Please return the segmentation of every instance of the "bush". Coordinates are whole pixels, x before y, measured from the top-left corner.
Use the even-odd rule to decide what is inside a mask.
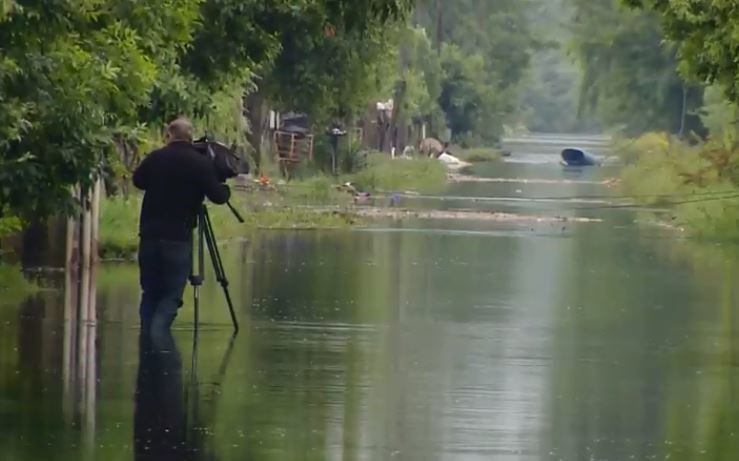
[[[5,217],[0,219],[0,237],[2,237],[10,235],[20,231],[22,228],[22,224],[19,218],[13,217]]]
[[[675,223],[684,227],[691,235],[715,239],[739,239],[739,189],[732,175],[732,159],[739,158],[738,154],[718,140],[712,140],[697,146],[690,146],[666,135],[650,133],[632,142],[629,147],[631,164],[622,171],[622,187],[624,192],[643,204],[669,206]]]
[[[669,155],[671,148],[671,140],[669,134],[661,132],[647,133],[635,139],[622,139],[616,142],[615,149],[618,155],[625,164],[631,164],[641,159],[652,156],[658,156],[663,157]]]
[[[455,151],[451,152],[462,160],[467,162],[476,163],[495,161],[501,159],[501,152],[492,148],[473,148],[471,149],[462,150],[458,153]]]

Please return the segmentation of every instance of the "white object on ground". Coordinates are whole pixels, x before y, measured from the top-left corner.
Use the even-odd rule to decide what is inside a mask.
[[[438,158],[439,161],[446,164],[458,164],[462,163],[460,159],[445,152],[443,152]]]
[[[470,166],[471,164],[463,161],[454,156],[444,152],[436,158],[443,163],[446,167],[452,170],[456,170]]]

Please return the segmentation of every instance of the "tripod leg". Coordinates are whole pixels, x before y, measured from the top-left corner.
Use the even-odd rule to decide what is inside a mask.
[[[198,232],[199,234],[197,251],[199,284],[194,287],[195,298],[194,309],[194,313],[195,331],[199,329],[200,288],[204,280],[204,255],[205,223],[203,212],[199,217]]]
[[[235,333],[239,332],[239,326],[235,311],[228,287],[229,283],[225,273],[221,256],[218,248],[216,239],[207,209],[206,208],[203,215],[204,219],[204,231],[205,239],[214,268],[216,278],[221,285],[223,289]]]
[[[194,311],[194,329],[196,336],[199,328],[200,289],[204,281],[204,250],[206,229],[203,209],[198,215],[197,232],[194,244],[192,273],[190,277],[190,282],[193,287]]]

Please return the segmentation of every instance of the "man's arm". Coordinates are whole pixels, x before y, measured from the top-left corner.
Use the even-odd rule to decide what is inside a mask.
[[[218,175],[212,162],[203,158],[202,163],[204,164],[201,170],[201,184],[203,191],[206,196],[212,203],[220,205],[225,204],[230,198],[230,188],[225,184],[219,181]]]
[[[145,191],[147,187],[148,181],[149,160],[149,156],[146,156],[136,169],[133,175],[133,182],[135,187],[141,190]]]

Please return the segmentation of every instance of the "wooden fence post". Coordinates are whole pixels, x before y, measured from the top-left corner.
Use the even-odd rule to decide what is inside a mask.
[[[102,180],[97,180],[92,188],[83,192],[78,185],[73,189],[73,196],[80,202],[81,210],[77,215],[67,220],[65,267],[63,362],[64,413],[68,423],[74,423],[83,418],[85,431],[85,437],[88,444],[94,441],[97,372],[96,365],[96,336],[97,332],[96,289],[96,278],[98,255],[100,204],[102,189]]]

